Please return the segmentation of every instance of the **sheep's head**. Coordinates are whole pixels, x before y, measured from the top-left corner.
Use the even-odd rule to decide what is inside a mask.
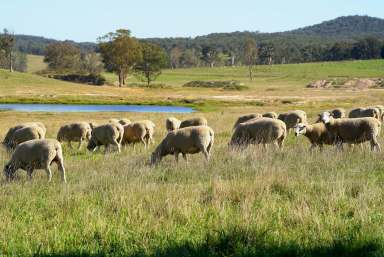
[[[325,124],[327,124],[331,122],[332,118],[332,116],[330,112],[324,112],[320,114],[320,120]]]
[[[97,146],[97,145],[93,139],[91,138],[88,143],[87,148],[89,151],[95,151],[95,150]]]
[[[295,135],[298,136],[306,133],[306,130],[307,126],[305,124],[301,123],[298,124],[294,127]]]
[[[4,170],[4,174],[7,180],[12,180],[14,178],[14,174],[16,170],[15,169],[13,165],[9,163],[5,165]]]

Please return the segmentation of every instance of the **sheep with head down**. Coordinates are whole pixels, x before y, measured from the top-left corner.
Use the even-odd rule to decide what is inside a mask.
[[[39,139],[44,139],[45,137],[45,130],[44,130],[39,126],[32,124],[32,125],[24,127],[22,127],[14,131],[11,135],[7,140],[7,142],[5,145],[8,150],[13,150],[18,145],[22,143],[30,140]]]
[[[356,118],[371,117],[375,118],[379,120],[381,119],[379,109],[375,108],[364,108],[361,107],[351,110],[348,117],[351,118]]]
[[[32,179],[32,174],[35,169],[43,169],[46,171],[48,178],[49,183],[52,177],[52,173],[50,167],[53,162],[57,163],[61,176],[62,180],[65,184],[66,180],[63,155],[61,145],[57,140],[53,139],[38,139],[25,142],[17,146],[12,156],[10,161],[5,165],[4,170],[5,175],[8,180],[12,180],[15,176],[15,172],[19,169],[23,169],[27,172],[29,179]]]
[[[360,118],[356,118],[334,119],[329,112],[323,112],[321,115],[321,120],[325,125],[327,129],[336,139],[336,143],[338,148],[342,148],[344,143],[354,144],[358,144],[363,143],[369,141],[371,145],[371,150],[374,151],[375,150],[380,151],[380,145],[377,139],[380,133],[381,127],[381,122],[375,118],[369,117]]]
[[[124,128],[121,124],[117,123],[111,123],[103,125],[95,127],[94,127],[91,134],[91,138],[88,143],[87,148],[90,151],[95,151],[98,147],[103,146],[105,147],[105,152],[108,150],[111,145],[113,145],[117,148],[118,152],[121,152],[121,142],[123,138],[124,132]]]
[[[268,113],[264,113],[262,116],[266,118],[268,118],[277,119],[278,117],[277,113],[273,112],[266,112]]]
[[[23,123],[15,126],[9,129],[6,134],[4,139],[3,142],[4,145],[8,145],[10,142],[11,136],[12,138],[13,133],[19,129],[27,127],[32,127],[36,126],[40,128],[41,128],[42,133],[45,135],[46,133],[46,128],[44,124],[40,122],[26,122],[28,123]]]
[[[73,123],[61,126],[59,130],[57,136],[57,140],[61,143],[65,141],[68,142],[70,147],[72,148],[71,142],[79,142],[78,149],[80,149],[82,144],[85,140],[90,140],[91,138],[92,129],[90,124],[86,122],[76,122],[78,123]]]
[[[286,124],[286,129],[287,127],[288,132],[296,126],[297,124],[302,123],[306,124],[307,122],[307,116],[305,112],[300,110],[294,110],[296,111],[291,111],[284,113],[278,115],[278,119],[282,121]]]
[[[187,162],[187,154],[195,154],[201,152],[203,153],[207,161],[209,160],[214,141],[214,132],[210,127],[206,126],[193,126],[170,131],[158,146],[152,154],[151,159],[151,163],[152,165],[156,164],[162,160],[162,158],[168,155],[174,155],[177,162],[180,152],[183,157]]]
[[[251,113],[253,114],[249,114],[243,115],[239,117],[238,118],[233,127],[235,129],[239,124],[255,119],[256,119],[264,117],[261,114],[257,113]]]
[[[146,149],[150,143],[153,139],[153,133],[154,129],[151,125],[144,122],[134,122],[124,126],[124,132],[123,136],[122,145],[131,144],[135,145],[137,143],[143,143]]]
[[[229,144],[231,148],[232,147],[236,147],[247,146],[250,144],[263,144],[264,148],[268,144],[275,144],[281,149],[283,148],[283,144],[285,139],[287,135],[287,131],[285,123],[281,120],[268,118],[260,118],[258,119],[254,119],[247,122],[241,123],[236,127]]]

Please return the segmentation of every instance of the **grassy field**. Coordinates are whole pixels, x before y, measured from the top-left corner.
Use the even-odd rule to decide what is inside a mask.
[[[33,55],[27,55],[27,72],[31,73],[35,73],[36,72],[41,71],[47,68],[47,67],[46,63],[43,62],[44,58],[43,56]]]
[[[368,100],[373,103],[380,102],[384,95],[384,90],[370,90],[366,91],[347,89],[330,90],[322,89],[308,89],[304,87],[313,80],[332,78],[340,79],[382,77],[384,73],[384,60],[374,60],[370,61],[355,61],[328,63],[317,63],[284,65],[260,66],[256,68],[254,81],[250,82],[247,77],[247,71],[245,67],[204,68],[165,70],[156,83],[167,84],[168,88],[155,88],[133,87],[118,88],[117,86],[106,86],[98,87],[64,82],[40,77],[36,75],[16,73],[10,74],[6,71],[0,69],[0,102],[45,102],[68,103],[117,103],[121,104],[130,103],[168,104],[190,105],[203,110],[217,110],[221,107],[251,105],[249,106],[262,105],[268,107],[279,106],[283,104],[307,107],[322,105],[322,106],[340,104],[347,108],[353,105],[361,105]],[[195,88],[186,88],[181,86],[190,80],[237,80],[244,83],[250,89],[239,91],[231,91],[219,89]],[[116,76],[112,74],[105,74],[110,84],[115,84]],[[132,76],[128,78],[128,83],[137,83],[136,79]]]
[[[313,80],[328,77],[384,77],[384,61],[353,62],[260,67],[254,82],[248,83],[243,68],[198,69],[165,71],[159,82],[169,84],[171,88],[162,89],[97,87],[61,82],[28,74],[0,72],[0,98],[3,102],[22,101],[101,103],[156,103],[189,104],[202,108],[203,112],[175,115],[181,119],[193,116],[205,116],[215,132],[215,142],[211,161],[207,164],[201,154],[191,156],[188,164],[181,160],[177,165],[171,156],[155,167],[148,166],[150,153],[165,135],[164,121],[170,114],[140,113],[20,113],[5,111],[0,112],[0,137],[2,138],[10,126],[27,121],[42,121],[48,128],[47,137],[53,138],[62,124],[74,121],[91,121],[101,124],[112,118],[149,119],[156,123],[155,142],[147,152],[143,146],[127,147],[120,153],[90,153],[84,149],[77,151],[63,145],[68,184],[62,185],[55,165],[53,183],[47,184],[44,171],[36,171],[32,182],[27,181],[25,172],[19,171],[16,181],[9,183],[0,178],[0,256],[141,256],[287,256],[325,256],[383,256],[384,248],[384,153],[370,153],[367,145],[339,152],[329,146],[322,152],[309,153],[309,142],[303,137],[296,138],[291,134],[286,142],[284,150],[278,151],[271,147],[266,151],[257,147],[251,147],[243,152],[229,151],[227,145],[232,133],[232,126],[238,115],[253,112],[282,111],[292,109],[302,109],[308,112],[311,122],[319,111],[336,106],[350,107],[384,102],[384,92],[377,90],[354,91],[345,89],[315,90],[304,89],[305,84]],[[221,80],[236,79],[246,82],[250,89],[246,91],[229,91],[181,88],[184,82],[204,79]],[[11,155],[0,147],[0,167],[4,166]],[[379,142],[384,146],[384,140],[382,135]],[[108,75],[110,82],[115,78]]]

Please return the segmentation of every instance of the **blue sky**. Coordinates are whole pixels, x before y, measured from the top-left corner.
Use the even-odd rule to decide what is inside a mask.
[[[62,40],[67,39],[78,41],[95,41],[97,37],[119,28],[128,28],[132,31],[134,36],[142,38],[149,37],[168,37],[205,35],[213,32],[252,31],[272,32],[283,31],[314,24],[341,16],[358,14],[384,18],[384,0],[236,0],[192,0],[188,1],[176,0],[76,0],[1,0],[0,7],[0,28],[6,27],[18,34],[38,35]]]

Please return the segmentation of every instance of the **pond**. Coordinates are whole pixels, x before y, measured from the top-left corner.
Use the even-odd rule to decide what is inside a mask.
[[[24,112],[146,112],[169,113],[189,113],[194,112],[193,108],[186,107],[172,106],[143,105],[84,105],[62,104],[0,104],[0,110],[8,110]]]

